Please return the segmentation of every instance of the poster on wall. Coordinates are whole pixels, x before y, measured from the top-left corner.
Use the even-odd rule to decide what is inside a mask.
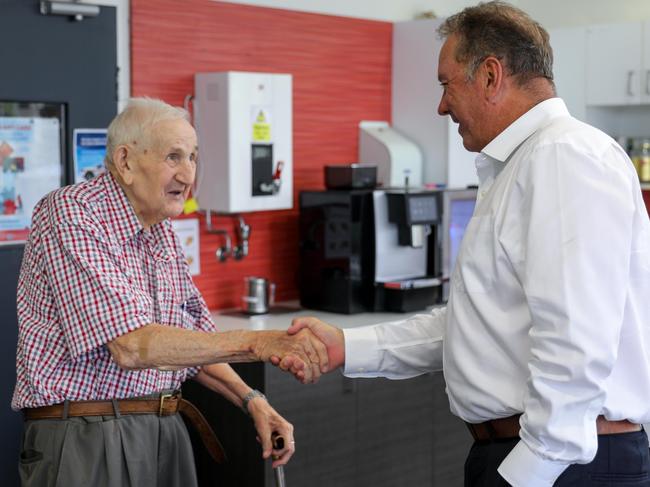
[[[173,228],[179,238],[191,275],[198,275],[200,272],[200,257],[199,234],[199,223],[198,219],[176,219],[171,221]]]
[[[24,117],[0,116],[0,164],[2,168],[0,172],[0,243],[10,243],[27,239],[33,209],[43,195],[61,186],[62,168],[60,140],[61,126],[59,118]]]
[[[75,183],[86,181],[92,179],[105,171],[104,160],[106,152],[107,129],[74,129],[73,134],[73,159],[75,179]]]

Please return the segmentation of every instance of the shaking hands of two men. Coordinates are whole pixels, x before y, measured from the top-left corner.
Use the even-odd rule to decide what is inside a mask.
[[[307,350],[301,353],[285,353],[282,358],[275,356],[271,356],[270,361],[281,369],[290,373],[298,380],[303,383],[316,383],[321,375],[344,365],[345,355],[344,336],[342,330],[313,317],[300,317],[294,319],[287,331],[287,337],[292,336],[310,334],[313,353]]]

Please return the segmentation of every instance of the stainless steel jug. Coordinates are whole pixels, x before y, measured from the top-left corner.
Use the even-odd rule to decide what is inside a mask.
[[[248,314],[261,314],[268,313],[270,308],[274,303],[276,285],[265,278],[251,276],[245,278],[245,290],[246,294],[242,297],[244,312]]]

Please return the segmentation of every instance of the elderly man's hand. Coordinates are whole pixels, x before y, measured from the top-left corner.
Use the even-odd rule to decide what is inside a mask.
[[[300,317],[294,319],[290,327],[287,331],[288,335],[293,335],[302,333],[308,330],[326,347],[328,359],[328,366],[327,370],[321,370],[322,373],[332,370],[344,365],[345,361],[345,352],[344,335],[341,329],[313,317]],[[293,354],[289,354],[283,357],[272,357],[271,362],[284,370],[293,374],[296,379],[304,383],[309,382],[304,372],[306,365],[303,361],[302,357]]]
[[[254,422],[258,437],[263,449],[263,458],[267,459],[273,454],[274,459],[273,464],[273,468],[287,463],[295,451],[295,443],[293,433],[293,426],[275,411],[264,398],[255,398],[248,403],[248,411]],[[272,435],[275,433],[283,437],[285,441],[282,449],[274,450],[272,443]]]
[[[291,357],[292,373],[297,376],[299,372],[302,383],[313,383],[317,382],[321,374],[327,372],[329,368],[329,360],[326,346],[312,333],[308,330],[300,330],[291,335],[281,331],[271,331],[263,333],[262,338],[257,340],[253,350],[261,361],[273,361],[276,365],[285,358]]]

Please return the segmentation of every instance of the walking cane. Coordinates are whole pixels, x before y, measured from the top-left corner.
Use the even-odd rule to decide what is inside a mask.
[[[274,469],[275,480],[276,482],[276,487],[286,487],[284,472],[283,466],[281,465]],[[274,433],[272,437],[273,447],[275,449],[280,449],[284,448],[284,438],[281,436]],[[273,459],[277,459],[279,457],[274,456]]]

